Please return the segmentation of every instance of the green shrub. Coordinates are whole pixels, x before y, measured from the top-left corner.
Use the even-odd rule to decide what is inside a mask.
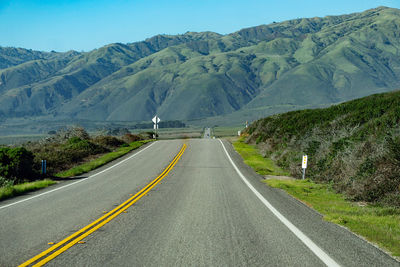
[[[10,148],[4,147],[0,149],[0,176],[12,181],[17,182],[24,180],[30,180],[34,179],[37,175],[34,170],[34,155],[29,151],[22,147]]]
[[[66,169],[70,168],[77,163],[82,162],[86,158],[91,156],[108,152],[114,149],[98,144],[103,142],[109,144],[109,140],[114,140],[114,136],[110,139],[106,138],[96,139],[99,143],[95,143],[96,140],[88,139],[84,139],[78,136],[72,136],[65,140],[57,139],[53,142],[46,143],[42,145],[31,145],[33,151],[35,155],[35,160],[36,168],[40,169],[40,163],[43,159],[47,160],[47,174],[52,175]],[[82,136],[85,137],[81,130],[77,132]]]
[[[129,134],[125,134],[122,138],[125,142],[129,144],[130,143],[137,141],[143,140],[143,139],[140,135],[136,135],[128,133]]]
[[[321,142],[313,140],[314,141],[312,141],[308,143],[308,147],[305,149],[305,153],[309,156],[313,156],[318,150],[321,144]]]
[[[360,166],[358,170],[357,176],[369,176],[373,175],[376,171],[375,162],[374,160],[368,157],[364,161]]]
[[[77,137],[73,137],[69,139],[68,139],[67,143],[62,147],[64,149],[61,152],[66,159],[67,161],[76,163],[80,161],[84,158],[94,154],[104,153],[108,151],[108,149],[101,146],[93,143],[87,140],[83,140]]]
[[[400,168],[400,136],[396,136],[398,137],[386,137],[387,144],[388,150],[388,154],[394,164],[398,165]]]
[[[331,153],[332,155],[336,155],[339,152],[344,150],[350,143],[347,138],[342,138],[335,142],[332,142]]]
[[[70,138],[69,138],[67,142],[69,145],[77,144],[83,141],[82,140],[80,137],[75,136]]]
[[[97,144],[101,146],[106,147],[110,149],[116,148],[130,142],[127,142],[113,136],[98,136],[92,139],[93,143]]]
[[[12,187],[10,186],[14,185],[14,181],[13,180],[7,179],[4,177],[0,176],[0,187]]]

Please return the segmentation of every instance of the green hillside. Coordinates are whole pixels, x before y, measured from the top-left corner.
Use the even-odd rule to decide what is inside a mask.
[[[18,50],[13,51],[13,62],[0,71],[0,118],[38,117],[69,120],[119,121],[148,120],[156,113],[166,120],[182,120],[201,119],[232,124],[244,120],[252,120],[275,113],[304,108],[325,106],[381,92],[386,92],[400,88],[400,40],[398,30],[400,26],[400,10],[382,7],[363,12],[339,16],[299,19],[244,29],[228,35],[206,32],[199,33],[189,32],[182,35],[159,35],[141,42],[125,44],[111,44],[86,53],[45,53],[22,50],[19,57]],[[7,53],[0,49],[0,58]]]
[[[307,177],[320,182],[332,183],[338,191],[346,193],[349,198],[358,201],[380,202],[400,207],[400,91],[390,93],[378,94],[322,109],[296,111],[268,117],[255,122],[245,131],[248,133],[247,142],[258,144],[264,155],[273,159],[282,167],[290,171],[291,175],[301,178],[301,166],[302,156],[306,154],[309,158]]]

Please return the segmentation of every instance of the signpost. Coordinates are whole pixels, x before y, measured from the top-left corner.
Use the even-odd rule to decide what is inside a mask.
[[[43,176],[47,174],[46,173],[47,161],[45,160],[43,160],[41,161],[42,165],[42,174]]]
[[[307,166],[307,162],[308,158],[307,155],[303,155],[303,159],[302,164],[303,174],[302,178],[304,181],[305,177],[305,173]]]
[[[155,132],[154,139],[157,139],[157,135],[158,123],[160,122],[160,118],[156,115],[155,115],[152,120],[152,121],[154,124],[154,128]]]

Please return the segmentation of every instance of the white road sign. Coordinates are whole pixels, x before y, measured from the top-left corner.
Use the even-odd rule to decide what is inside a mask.
[[[307,162],[308,158],[306,154],[305,156],[304,154],[302,164],[302,168],[305,169],[307,168]]]
[[[160,118],[156,115],[156,117],[155,115],[153,119],[152,120],[154,124],[155,122],[155,124],[160,122]]]

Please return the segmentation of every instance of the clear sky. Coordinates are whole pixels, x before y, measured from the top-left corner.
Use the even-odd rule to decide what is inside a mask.
[[[158,34],[182,34],[188,31],[212,31],[224,34],[234,32],[243,28],[287,20],[297,18],[347,14],[381,6],[400,8],[400,0],[240,0],[171,0],[165,1],[155,0],[20,0],[0,0],[0,46],[13,46],[45,51],[65,51],[69,50],[88,51],[110,43],[119,42],[126,43],[140,41]]]

